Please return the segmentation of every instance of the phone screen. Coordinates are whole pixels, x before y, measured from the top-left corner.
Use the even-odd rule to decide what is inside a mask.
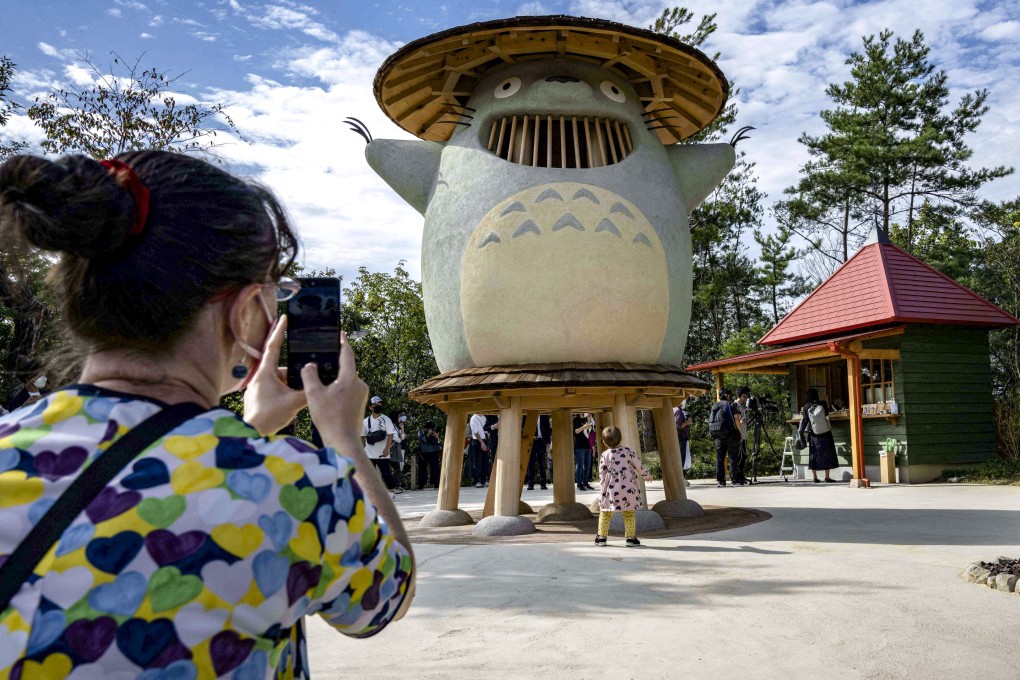
[[[320,378],[325,385],[336,380],[338,369],[340,318],[340,283],[338,278],[298,278],[302,288],[287,304],[288,327],[287,331],[288,385],[295,389],[303,389],[300,371],[308,362],[315,362],[318,366]]]

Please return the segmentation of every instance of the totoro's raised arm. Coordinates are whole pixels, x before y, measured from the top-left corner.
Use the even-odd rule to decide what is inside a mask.
[[[443,145],[436,142],[413,140],[399,140],[373,139],[366,148],[366,158],[371,168],[402,198],[420,213],[425,214],[430,194],[437,176]]]
[[[665,148],[673,169],[685,207],[689,213],[699,206],[704,200],[721,182],[733,167],[736,158],[734,145],[727,143],[715,144],[676,145]]]

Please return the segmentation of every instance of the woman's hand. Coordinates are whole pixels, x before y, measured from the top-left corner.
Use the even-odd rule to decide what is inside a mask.
[[[322,384],[315,364],[309,363],[301,369],[304,388],[311,417],[326,444],[335,447],[342,442],[357,441],[357,449],[361,449],[360,438],[362,430],[362,419],[369,394],[369,388],[358,376],[353,352],[345,333],[341,332],[341,343],[339,355],[337,379],[329,385]]]
[[[287,317],[283,316],[277,322],[266,345],[263,357],[244,394],[244,420],[264,435],[274,434],[292,421],[296,415],[306,404],[305,392],[290,389],[286,383],[287,368],[278,366],[281,348],[287,324]]]

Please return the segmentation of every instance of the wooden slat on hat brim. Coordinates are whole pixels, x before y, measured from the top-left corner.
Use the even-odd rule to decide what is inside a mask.
[[[455,28],[410,43],[389,58],[377,74],[375,86],[377,98],[389,117],[406,129],[424,139],[446,141],[456,126],[451,117],[443,117],[443,109],[462,108],[479,80],[494,66],[569,53],[570,58],[597,63],[620,72],[622,76],[635,83],[648,111],[658,104],[675,108],[678,100],[699,98],[679,111],[678,127],[667,127],[654,131],[665,145],[694,134],[712,121],[724,108],[729,89],[717,66],[701,52],[676,40],[639,29],[601,20],[556,16],[552,17],[522,17]],[[660,91],[652,91],[654,78],[663,86]]]

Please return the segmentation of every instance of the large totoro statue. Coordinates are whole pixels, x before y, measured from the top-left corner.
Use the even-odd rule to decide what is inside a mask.
[[[689,326],[692,294],[691,241],[687,217],[730,171],[736,157],[732,144],[677,145],[712,121],[725,105],[728,86],[713,62],[699,51],[662,35],[606,21],[555,16],[519,18],[460,27],[410,43],[387,60],[376,77],[375,92],[386,114],[423,141],[373,140],[365,129],[368,163],[394,190],[425,217],[422,257],[423,290],[428,328],[440,370],[541,362],[622,362],[680,365]]]

